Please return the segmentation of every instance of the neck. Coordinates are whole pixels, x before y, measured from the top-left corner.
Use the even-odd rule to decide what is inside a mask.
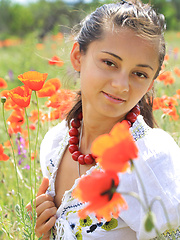
[[[88,114],[84,114],[83,120],[81,144],[81,151],[83,151],[85,153],[89,153],[91,148],[92,142],[99,136],[103,134],[109,133],[113,127],[116,123],[121,121],[125,118],[120,119],[112,118],[104,118],[101,116],[95,116],[95,114],[88,116]]]
[[[79,113],[76,120],[74,119],[72,120],[71,125],[72,127],[69,132],[70,137],[69,141],[70,147],[69,145],[69,150],[72,155],[73,160],[78,161],[81,165],[88,164],[92,164],[95,158],[92,154],[89,154],[89,153],[91,149],[92,142],[100,135],[107,133],[109,133],[112,128],[116,123],[121,121],[125,118],[130,128],[135,121],[136,121],[137,117],[140,113],[140,110],[138,105],[136,105],[129,113],[122,117],[117,119],[115,118],[110,117],[112,118],[106,116],[106,118],[93,112],[89,117],[87,113],[86,113],[84,117],[84,126],[83,124],[81,125],[82,119],[83,118],[82,113]],[[79,132],[78,128],[81,126],[81,130],[80,139],[78,139]]]

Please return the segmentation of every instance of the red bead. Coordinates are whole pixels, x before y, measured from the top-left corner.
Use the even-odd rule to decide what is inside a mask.
[[[73,160],[78,161],[78,157],[82,154],[80,151],[75,151],[72,155]]]
[[[137,105],[130,111],[133,112],[137,115],[141,114],[140,113],[140,109],[139,105]]]
[[[71,154],[75,152],[76,151],[78,151],[78,146],[74,144],[73,144],[69,146],[69,151]]]
[[[79,140],[77,136],[73,136],[69,139],[69,143],[70,145],[73,144],[77,145],[79,142]]]
[[[69,135],[72,136],[78,136],[79,132],[77,129],[77,128],[72,127],[69,132]]]
[[[130,128],[132,125],[132,123],[128,120],[126,120]]]
[[[92,158],[95,159],[98,157],[93,154],[91,154]]]
[[[78,119],[81,120],[82,120],[83,116],[81,111],[78,115]]]
[[[86,156],[85,154],[84,160],[86,164],[92,164],[94,161],[94,159],[93,159],[91,154],[87,154]]]
[[[137,115],[133,112],[129,112],[126,116],[126,120],[128,120],[132,123],[134,123],[136,121],[137,117]]]
[[[71,122],[71,126],[75,128],[79,128],[81,125],[80,120],[76,119],[73,119]]]
[[[85,155],[84,156],[83,154],[78,157],[78,162],[82,165],[86,164],[85,163],[84,159]]]

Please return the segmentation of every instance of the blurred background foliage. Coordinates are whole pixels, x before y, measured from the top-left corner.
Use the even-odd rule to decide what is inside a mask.
[[[119,1],[97,0],[93,0],[89,3],[85,3],[83,0],[75,1],[69,4],[62,0],[37,0],[36,2],[32,2],[24,4],[16,3],[11,0],[0,0],[0,40],[2,40],[11,37],[24,37],[33,32],[36,32],[38,38],[42,39],[50,32],[54,34],[60,32],[65,33],[69,33],[74,25],[78,23],[90,12],[103,3],[117,2]],[[180,30],[180,0],[143,0],[144,4],[150,2],[154,7],[159,12],[165,15],[167,24],[167,30]]]

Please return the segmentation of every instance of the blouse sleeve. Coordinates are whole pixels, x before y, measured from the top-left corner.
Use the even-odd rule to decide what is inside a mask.
[[[58,124],[54,127],[49,130],[45,135],[44,139],[42,141],[40,148],[40,159],[41,169],[44,177],[46,177],[50,178],[51,172],[49,168],[52,164],[52,168],[56,163],[57,162],[54,162],[58,156],[59,150],[60,150],[59,147],[64,137],[67,130],[67,124],[65,120],[62,121],[62,122]]]
[[[158,129],[153,129],[143,138],[138,140],[137,143],[139,151],[139,155],[138,159],[134,161],[135,166],[140,175],[141,181],[135,171],[131,174],[127,173],[120,176],[121,180],[121,184],[119,190],[124,192],[131,191],[136,192],[146,206],[146,202],[141,184],[142,181],[145,188],[148,204],[154,202],[152,206],[152,211],[154,212],[156,219],[156,226],[160,233],[162,233],[168,230],[168,223],[162,206],[160,201],[154,199],[158,198],[161,199],[167,211],[169,220],[173,228],[176,230],[180,224],[180,149],[171,136],[162,130]],[[156,237],[155,229],[150,232],[145,232],[144,226],[145,212],[137,200],[130,196],[124,196],[128,204],[128,210],[121,213],[120,217],[136,232],[137,239],[141,240],[152,239]]]

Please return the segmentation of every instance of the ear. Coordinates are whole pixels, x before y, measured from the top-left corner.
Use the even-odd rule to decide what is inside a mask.
[[[150,85],[147,91],[147,92],[151,90],[154,84],[154,81],[156,80],[153,80]]]
[[[80,71],[81,65],[81,55],[82,55],[80,51],[80,47],[78,42],[75,42],[72,48],[70,56],[71,62],[74,69],[78,72]]]

